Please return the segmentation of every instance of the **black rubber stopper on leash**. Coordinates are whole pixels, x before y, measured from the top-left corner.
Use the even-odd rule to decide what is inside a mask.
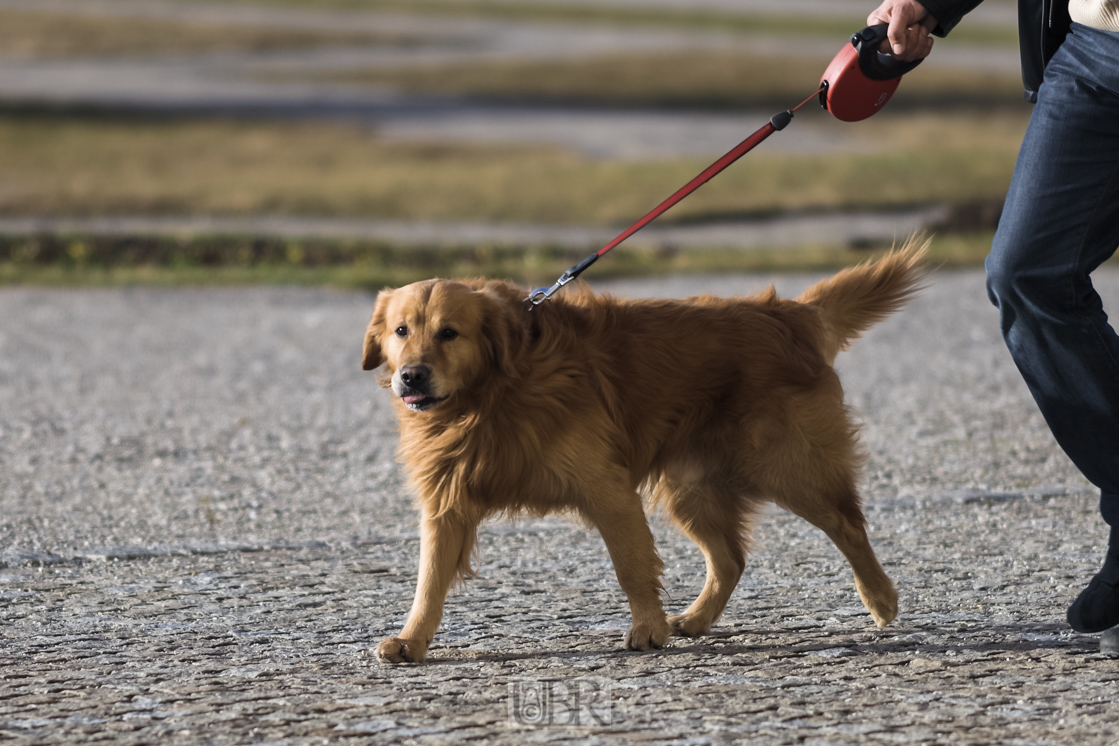
[[[788,110],[775,115],[771,118],[770,123],[776,131],[782,131],[791,121],[793,117],[793,113]]]

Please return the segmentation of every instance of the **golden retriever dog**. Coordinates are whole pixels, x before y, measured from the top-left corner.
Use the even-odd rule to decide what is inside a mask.
[[[857,590],[878,627],[886,626],[897,614],[897,593],[868,542],[855,476],[864,459],[832,360],[860,334],[903,305],[923,283],[925,246],[913,241],[875,262],[848,269],[815,285],[794,300],[780,299],[772,288],[754,297],[723,298],[704,296],[682,300],[624,300],[596,294],[577,284],[529,311],[524,289],[505,282],[431,280],[380,293],[364,341],[363,369],[386,368],[380,384],[391,389],[401,434],[400,452],[422,512],[418,591],[401,633],[380,643],[376,655],[389,662],[422,661],[443,616],[445,599],[453,583],[471,574],[471,556],[479,523],[492,514],[575,512],[602,535],[633,616],[624,644],[634,651],[662,647],[672,634],[703,635],[720,616],[744,570],[751,516],[769,500],[817,525],[841,551],[853,569]],[[684,612],[666,617],[661,598],[662,567],[643,506],[643,494],[666,512],[706,555],[706,581],[698,597]]]

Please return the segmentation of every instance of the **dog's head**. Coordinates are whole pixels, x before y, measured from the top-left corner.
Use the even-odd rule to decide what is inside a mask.
[[[379,293],[364,343],[363,370],[373,370],[386,363],[391,376],[387,381],[393,392],[412,411],[423,412],[437,407],[461,393],[472,390],[494,376],[515,374],[513,357],[522,342],[524,321],[517,318],[516,311],[525,312],[510,294],[495,283],[430,280]]]

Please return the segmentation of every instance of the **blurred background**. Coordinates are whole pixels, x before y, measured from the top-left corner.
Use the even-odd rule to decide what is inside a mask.
[[[611,238],[776,114],[812,95],[827,64],[874,8],[872,0],[108,0],[0,0],[0,283],[83,283],[296,282],[378,287],[440,274],[482,274],[542,283]],[[921,228],[936,231],[936,256],[949,263],[977,264],[991,238],[1029,110],[1020,91],[1014,0],[987,0],[911,74],[883,113],[860,123],[840,123],[812,102],[788,126],[596,266],[595,275],[815,267],[847,263]]]

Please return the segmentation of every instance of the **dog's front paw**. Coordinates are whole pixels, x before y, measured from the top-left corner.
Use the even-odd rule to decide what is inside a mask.
[[[710,622],[703,617],[697,614],[692,614],[685,613],[681,614],[668,616],[668,623],[673,628],[673,634],[690,637],[694,637],[706,634],[710,631]]]
[[[420,640],[401,638],[386,638],[379,643],[376,652],[377,657],[382,661],[390,663],[409,663],[422,661],[426,654],[427,644]]]
[[[666,620],[659,623],[635,623],[625,636],[625,645],[628,650],[645,651],[662,647],[667,643],[672,631]]]

